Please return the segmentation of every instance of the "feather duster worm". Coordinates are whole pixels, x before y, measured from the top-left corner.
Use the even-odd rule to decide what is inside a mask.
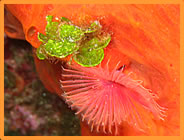
[[[116,128],[115,129],[115,135],[119,134],[118,133],[118,127],[123,121],[127,121],[129,124],[142,131],[146,130],[146,126],[144,123],[143,118],[138,110],[137,111],[136,105],[138,104],[153,113],[156,118],[163,120],[164,114],[164,108],[159,106],[155,101],[154,98],[155,95],[150,92],[150,90],[144,88],[141,84],[142,81],[137,81],[133,80],[127,75],[123,74],[123,68],[120,70],[118,70],[119,65],[117,64],[114,69],[110,72],[108,67],[109,67],[108,61],[104,69],[100,65],[97,69],[96,67],[90,68],[79,67],[72,69],[62,67],[62,78],[65,80],[60,80],[64,94],[62,95],[71,108],[77,110],[76,114],[80,114],[82,117],[82,121],[86,120],[91,127],[91,132],[95,126],[98,133],[100,128],[102,129],[104,133],[112,133],[112,127]]]

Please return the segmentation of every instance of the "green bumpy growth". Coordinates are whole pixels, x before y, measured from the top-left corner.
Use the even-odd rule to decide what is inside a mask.
[[[100,64],[104,57],[104,50],[103,50],[109,43],[111,39],[110,35],[108,34],[104,36],[100,37],[102,39],[97,38],[95,33],[100,29],[101,29],[101,26],[98,21],[93,22],[88,29],[83,29],[72,24],[70,20],[64,17],[63,16],[59,22],[53,22],[53,16],[47,16],[46,18],[47,22],[46,29],[45,28],[46,35],[45,35],[41,33],[38,34],[38,38],[42,43],[38,49],[37,47],[37,51],[36,53],[37,57],[41,60],[47,59],[50,57],[60,58],[64,58],[69,55],[73,55],[74,60],[79,64],[85,67],[89,67],[94,66]],[[86,35],[91,36],[89,40],[86,36]]]

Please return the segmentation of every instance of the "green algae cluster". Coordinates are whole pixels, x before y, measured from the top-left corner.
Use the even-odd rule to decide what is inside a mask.
[[[109,43],[112,37],[108,34],[98,37],[98,32],[101,28],[101,24],[97,21],[93,22],[88,28],[83,28],[73,25],[71,21],[65,17],[61,17],[60,21],[56,22],[57,21],[53,21],[53,16],[48,16],[46,17],[47,23],[45,30],[45,35],[41,33],[39,33],[38,38],[42,43],[39,48],[38,48],[36,53],[38,58],[41,60],[48,59],[49,57],[60,58],[64,58],[68,56],[68,55],[72,55],[72,58],[79,64],[86,67],[91,67],[100,64],[104,57],[104,50],[103,50]]]

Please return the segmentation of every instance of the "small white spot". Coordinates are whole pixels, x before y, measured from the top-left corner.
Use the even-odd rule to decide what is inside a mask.
[[[176,78],[175,77],[174,82],[176,82]]]

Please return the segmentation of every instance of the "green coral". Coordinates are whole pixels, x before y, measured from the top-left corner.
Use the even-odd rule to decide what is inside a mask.
[[[88,52],[86,48],[81,49],[84,51],[79,52],[81,53],[77,55],[76,54],[74,58],[77,63],[83,66],[88,67],[96,66],[97,65],[103,60],[104,56],[104,50],[102,49],[89,51]]]
[[[51,56],[56,56],[54,57],[62,58],[66,57],[66,56],[71,54],[77,49],[76,47],[76,43],[74,42],[70,42],[67,40],[66,40],[59,42],[52,40],[49,39],[47,44],[45,45],[45,49],[48,55],[49,54]]]
[[[66,24],[62,26],[61,26],[59,30],[60,36],[62,41],[63,40],[68,40],[70,42],[75,42],[81,40],[82,37],[84,37],[84,32],[78,27],[72,25],[68,25]]]
[[[42,45],[38,48],[37,49],[36,53],[37,57],[41,60],[44,60],[46,57],[45,52],[44,54],[45,51],[43,46]]]
[[[103,48],[107,47],[111,39],[110,35],[102,36],[101,39],[95,37],[94,33],[101,29],[101,24],[97,21],[93,22],[88,29],[83,29],[79,27],[72,24],[70,20],[62,16],[60,22],[53,22],[53,16],[47,16],[46,18],[47,22],[46,29],[45,28],[46,35],[39,33],[38,38],[42,43],[39,48],[38,48],[36,53],[38,58],[41,60],[47,59],[49,57],[64,58],[67,56],[72,54],[74,56],[74,60],[79,64],[86,67],[89,67],[98,65],[103,60],[104,56],[104,52]],[[86,36],[87,34],[92,36],[91,37],[89,40]]]
[[[98,65],[103,59],[104,57],[104,52],[103,48],[105,48],[109,43],[111,39],[110,36],[109,38],[101,41],[97,38],[94,38],[89,41],[82,46],[78,54],[76,56],[75,54],[74,60],[79,64],[86,67],[90,67]]]

